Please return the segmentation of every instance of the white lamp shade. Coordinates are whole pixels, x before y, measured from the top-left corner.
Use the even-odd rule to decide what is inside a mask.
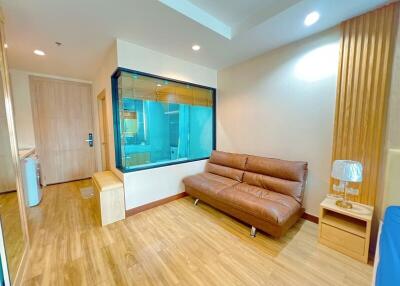
[[[361,163],[356,161],[346,160],[337,160],[333,163],[331,176],[336,179],[343,181],[350,182],[361,182],[362,180],[362,176],[363,168]]]

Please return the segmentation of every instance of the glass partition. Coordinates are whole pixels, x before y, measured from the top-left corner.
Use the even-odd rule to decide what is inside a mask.
[[[21,264],[24,253],[27,249],[25,211],[20,173],[19,162],[12,104],[8,74],[6,51],[4,48],[4,33],[2,20],[0,15],[0,285],[13,285],[17,278],[17,273],[21,274]]]
[[[118,69],[112,78],[113,88],[113,102],[116,162],[118,168],[125,172],[157,167],[208,158],[215,145],[215,89],[176,81],[134,71]]]

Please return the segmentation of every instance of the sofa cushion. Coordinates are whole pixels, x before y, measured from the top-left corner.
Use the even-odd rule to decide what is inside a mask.
[[[222,190],[218,193],[218,197],[233,208],[235,208],[260,218],[280,225],[284,224],[301,209],[300,205],[296,200],[289,196],[274,192],[255,186],[249,185],[245,183],[241,183]]]
[[[229,178],[235,180],[239,182],[242,182],[244,171],[242,170],[232,168],[224,166],[211,163],[207,163],[206,166],[206,172],[212,173],[221,176]]]
[[[269,176],[249,172],[245,172],[243,179],[243,182],[247,183],[247,184],[255,186],[285,195],[293,197],[297,202],[301,203],[303,195],[303,183],[301,182],[291,181]]]
[[[209,161],[211,163],[228,167],[236,169],[239,169],[244,170],[247,159],[247,155],[240,154],[236,154],[218,151],[214,150],[211,155]]]
[[[205,172],[206,173],[202,173],[184,178],[183,183],[187,186],[195,189],[202,192],[207,195],[214,197],[218,194],[217,193],[224,189],[232,186],[239,183],[237,181],[232,179]]]
[[[297,201],[301,203],[303,196],[305,183],[305,179],[307,175],[307,162],[290,161],[254,156],[248,156],[245,168],[245,173],[243,178],[243,182],[272,191],[293,197]]]

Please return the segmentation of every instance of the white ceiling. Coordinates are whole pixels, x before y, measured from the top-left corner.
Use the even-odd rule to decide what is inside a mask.
[[[243,21],[253,16],[257,11],[267,9],[281,2],[285,3],[291,1],[284,0],[280,1],[272,0],[249,0],[245,1],[239,0],[230,0],[228,6],[226,1],[202,0],[188,0],[196,6],[202,9],[220,20],[231,27],[239,25]]]
[[[175,9],[156,0],[24,0],[0,0],[6,19],[6,35],[8,46],[7,51],[11,68],[88,80],[92,80],[100,66],[103,58],[115,39],[119,38],[179,58],[215,69],[221,69],[255,56],[272,49],[308,36],[333,26],[344,20],[372,9],[389,1],[386,0],[210,0],[181,0],[197,6],[202,12],[231,28],[233,32],[231,40],[222,36],[208,27],[197,22],[190,15],[186,16]],[[313,10],[320,11],[321,20],[311,27],[305,27],[303,23],[304,17]],[[33,49],[42,49],[48,54],[44,57],[39,57],[32,54]],[[197,53],[192,51],[191,46],[196,42],[203,48]],[[60,48],[55,45],[55,40],[64,43]]]
[[[302,1],[300,0],[230,0],[226,1],[204,0],[180,0],[180,2],[186,1],[193,4],[231,28],[233,36],[250,28],[262,22],[293,5]],[[170,1],[173,3],[177,1]]]

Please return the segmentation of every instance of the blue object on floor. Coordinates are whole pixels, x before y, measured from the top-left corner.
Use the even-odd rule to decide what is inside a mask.
[[[5,285],[4,276],[3,275],[3,271],[1,263],[1,260],[0,262],[0,285]]]
[[[38,160],[33,157],[29,157],[21,161],[23,181],[23,186],[25,194],[25,199],[27,206],[32,207],[37,205],[41,202],[42,193],[39,180],[38,171]]]
[[[381,234],[379,247],[380,255],[376,278],[376,286],[385,286],[400,285],[400,206],[391,206],[386,209]]]

